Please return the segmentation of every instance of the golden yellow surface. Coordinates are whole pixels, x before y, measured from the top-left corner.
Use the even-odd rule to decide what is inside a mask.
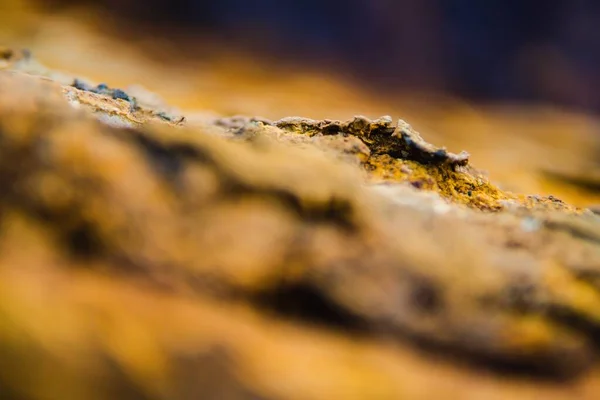
[[[526,194],[551,194],[581,207],[596,202],[598,193],[548,178],[550,172],[593,177],[599,135],[594,117],[528,105],[468,105],[455,99],[404,93],[388,98],[369,91],[368,83],[341,82],[324,73],[285,69],[246,55],[222,52],[208,56],[192,48],[186,57],[155,57],[169,52],[168,43],[123,41],[99,32],[111,30],[82,15],[38,16],[16,1],[4,16],[3,38],[15,45],[25,45],[48,67],[118,87],[139,83],[182,109],[187,124],[159,123],[151,110],[132,111],[127,103],[67,87],[46,79],[2,72],[0,80],[0,180],[3,184],[0,210],[0,397],[42,399],[179,398],[352,399],[506,398],[595,399],[600,391],[595,336],[600,325],[600,250],[600,229],[593,214],[572,213],[574,207],[545,198],[537,202]],[[241,114],[276,119],[292,115],[347,120],[358,114],[407,119],[429,142],[471,154],[471,167],[428,164],[389,155],[398,149],[397,138],[371,146],[360,134],[288,132],[260,124],[236,136],[201,124],[214,114]],[[86,111],[113,115],[134,126],[125,130],[98,123]],[[493,369],[503,363],[551,373],[549,378]],[[311,148],[316,147],[350,154],[349,166]],[[416,188],[378,185],[380,196],[367,183],[408,181]],[[295,315],[285,301],[305,302],[305,314]],[[518,213],[502,204],[525,205]]]

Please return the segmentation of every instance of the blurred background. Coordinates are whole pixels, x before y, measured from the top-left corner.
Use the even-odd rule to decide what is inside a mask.
[[[92,0],[0,0],[0,41],[30,48],[44,64],[115,85],[142,84],[193,116],[196,111],[256,115],[274,119],[296,114],[315,118],[349,118],[357,113],[375,117],[386,114],[407,119],[428,139],[456,151],[465,149],[471,152],[474,164],[484,169],[506,189],[529,193],[554,194],[583,206],[600,202],[598,175],[600,90],[600,3],[589,0],[560,1],[518,0],[252,0]]]
[[[286,0],[216,0],[103,0],[99,1],[53,0],[49,3],[42,2],[50,12],[60,6],[71,7],[87,4],[98,7],[113,18],[122,19],[113,29],[140,30],[170,39],[188,39],[175,50],[192,57],[200,45],[215,42],[285,62],[333,70],[343,76],[376,86],[378,90],[394,91],[399,89],[448,92],[472,100],[509,100],[542,101],[595,112],[600,111],[600,91],[596,90],[600,81],[600,4],[591,0],[560,1],[516,0],[475,1],[471,0]]]

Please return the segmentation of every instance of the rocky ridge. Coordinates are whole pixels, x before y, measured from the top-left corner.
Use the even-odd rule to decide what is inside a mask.
[[[0,53],[0,178],[4,188],[0,200],[0,389],[9,398],[197,398],[329,399],[334,398],[430,398],[436,394],[455,397],[526,398],[534,391],[550,398],[596,398],[597,331],[600,326],[600,222],[595,214],[553,198],[503,192],[468,162],[467,152],[455,154],[428,143],[407,122],[358,116],[346,122],[292,117],[273,122],[259,117],[220,117],[189,121],[167,108],[123,90],[46,70],[27,52],[6,49]]]

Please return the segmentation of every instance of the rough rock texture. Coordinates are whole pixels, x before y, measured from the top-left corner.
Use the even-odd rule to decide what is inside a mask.
[[[245,117],[207,119],[190,123],[105,86],[61,81],[12,61],[18,52],[9,52],[0,75],[0,333],[0,392],[3,398],[277,399],[518,398],[597,398],[600,391],[596,360],[600,319],[600,220],[591,211],[578,209],[555,198],[520,195],[502,191],[468,163],[467,153],[454,154],[429,144],[405,122],[358,117],[346,122],[289,118],[277,121]]]

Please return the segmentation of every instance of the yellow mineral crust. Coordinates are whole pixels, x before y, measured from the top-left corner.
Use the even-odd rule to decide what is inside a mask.
[[[469,164],[467,153],[454,154],[426,142],[404,122],[360,117],[344,122],[290,117],[276,122],[256,117],[217,117],[189,123],[159,109],[134,102],[133,95],[101,84],[62,83],[45,74],[11,68],[0,72],[0,300],[0,393],[6,398],[110,399],[114,398],[347,399],[509,398],[596,399],[600,392],[597,365],[600,298],[600,221],[591,211],[577,209],[553,197],[536,197],[502,191]]]

